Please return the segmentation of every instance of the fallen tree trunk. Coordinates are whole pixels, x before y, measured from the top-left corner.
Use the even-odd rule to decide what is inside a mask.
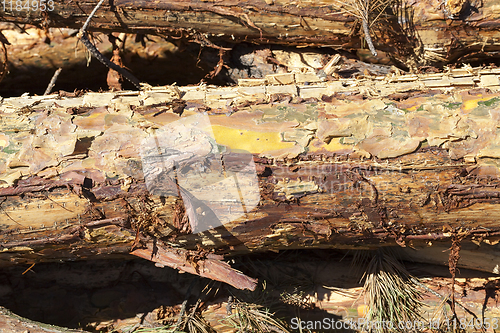
[[[36,333],[86,333],[82,330],[71,329],[55,326],[37,322],[19,316],[13,313],[4,307],[0,307],[0,328],[13,333],[23,333],[27,332]]]
[[[116,0],[104,4],[93,19],[92,28],[99,31],[118,31],[164,35],[194,40],[205,46],[212,46],[220,40],[266,44],[278,43],[287,45],[320,46],[347,49],[367,48],[364,41],[372,40],[376,49],[384,51],[391,57],[409,67],[484,59],[498,54],[500,8],[495,0],[477,0],[448,2],[444,5],[437,1],[372,1],[367,13],[357,10],[355,1],[346,2],[336,1],[293,2],[277,0],[264,1],[260,0],[210,2],[206,1],[154,1]],[[45,27],[62,27],[81,28],[88,15],[96,5],[97,1],[64,2],[49,0],[44,11],[30,5],[20,6],[14,1],[7,1],[0,10],[0,19],[11,22],[27,23]],[[361,27],[365,24],[370,27],[367,31]]]
[[[481,249],[495,252],[500,238],[499,211],[498,134],[500,93],[488,90],[500,87],[497,70],[468,68],[439,75],[410,75],[324,82],[312,74],[277,74],[258,80],[241,80],[238,87],[168,87],[139,92],[88,93],[80,97],[67,94],[5,98],[0,108],[0,246],[1,264],[31,263],[50,260],[74,260],[106,255],[134,254],[156,262],[249,289],[255,287],[255,281],[234,270],[222,261],[222,256],[272,250],[316,248],[368,249],[396,245],[412,248],[449,245],[452,240],[482,244]],[[472,258],[461,265],[498,273],[498,264],[487,255],[482,262]]]

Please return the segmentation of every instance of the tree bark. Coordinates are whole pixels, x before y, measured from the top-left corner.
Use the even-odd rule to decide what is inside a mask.
[[[284,0],[269,1],[257,0],[235,1],[160,1],[116,0],[103,5],[93,20],[92,28],[101,31],[118,31],[166,35],[178,38],[184,37],[198,42],[205,46],[214,46],[210,41],[217,42],[221,40],[267,44],[275,43],[288,45],[319,46],[347,49],[368,48],[364,41],[372,39],[376,49],[386,52],[392,58],[408,66],[440,64],[451,62],[468,62],[496,55],[498,51],[500,9],[495,0],[471,0],[442,3],[436,0],[402,1],[387,1],[382,12],[374,8],[369,14],[356,12],[354,0],[346,2],[340,1],[335,2],[318,0],[311,2],[300,1],[291,3]],[[36,24],[45,27],[63,27],[80,28],[98,1],[48,1],[47,10],[16,8],[17,3],[13,0],[0,9],[1,19],[12,22]],[[369,34],[363,32],[362,25],[369,26]],[[368,18],[364,21],[358,18],[363,15]]]
[[[108,255],[133,254],[166,265],[249,289],[256,283],[222,262],[222,256],[288,249],[323,248],[365,249],[397,245],[410,248],[444,246],[454,239],[481,244],[494,252],[500,239],[499,206],[498,137],[500,94],[483,87],[499,89],[498,70],[469,68],[440,75],[412,75],[323,82],[312,74],[277,74],[258,80],[241,80],[239,87],[163,87],[140,92],[88,93],[80,97],[66,94],[7,98],[0,107],[0,246],[0,260],[3,265],[54,260],[71,260]],[[473,263],[476,269],[495,271],[496,263]]]
[[[42,323],[27,319],[19,316],[13,313],[4,307],[0,307],[0,328],[6,331],[13,333],[24,333],[28,332],[33,333],[86,333],[86,331],[80,330],[70,329]]]

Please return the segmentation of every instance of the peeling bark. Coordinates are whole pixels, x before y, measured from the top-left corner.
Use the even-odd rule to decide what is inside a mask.
[[[254,283],[211,255],[232,255],[271,250],[317,248],[372,248],[397,244],[411,248],[448,244],[456,231],[465,237],[462,242],[474,242],[494,251],[500,238],[499,213],[498,126],[500,119],[500,93],[484,89],[462,89],[464,81],[475,87],[494,82],[487,77],[498,78],[492,69],[454,70],[445,76],[405,76],[361,81],[321,82],[318,77],[316,85],[299,85],[300,74],[269,75],[265,85],[254,85],[246,79],[236,88],[198,87],[167,87],[138,92],[89,93],[81,97],[33,96],[5,99],[0,108],[0,246],[0,260],[3,265],[132,253],[171,266],[250,289]],[[209,119],[213,140],[186,125],[200,121],[203,110]],[[201,220],[207,216],[218,216],[217,223],[195,234],[188,232],[187,224],[196,230],[193,216]],[[201,185],[195,182],[214,176],[210,173],[223,160],[225,181]],[[145,143],[152,138],[164,155],[147,155]],[[419,92],[406,90],[404,82],[441,89],[421,88]],[[235,176],[239,182],[238,190],[232,195],[225,193]],[[474,268],[493,272],[496,263],[485,262]],[[253,183],[259,187],[256,194],[244,186]],[[254,164],[256,178],[244,168]],[[258,197],[254,207],[247,200],[253,195]],[[176,114],[181,99],[183,116]],[[177,176],[171,177],[165,170],[175,170]],[[246,209],[232,203],[245,202]],[[272,85],[286,80],[290,84]],[[214,149],[222,156],[214,158]],[[195,176],[183,179],[191,171]]]
[[[168,248],[163,245],[150,243],[143,248],[133,250],[131,254],[145,259],[153,261],[160,265],[165,265],[179,270],[209,278],[215,280],[223,281],[236,288],[254,290],[256,286],[256,281],[233,269],[227,263],[221,262],[223,256],[216,256],[212,254],[204,255],[197,254],[181,249]]]

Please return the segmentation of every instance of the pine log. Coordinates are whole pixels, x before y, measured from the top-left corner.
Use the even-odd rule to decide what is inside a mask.
[[[499,146],[500,101],[498,69],[465,68],[439,75],[408,75],[325,82],[311,74],[277,74],[258,80],[241,80],[238,87],[161,87],[139,92],[87,93],[81,96],[62,93],[45,96],[26,96],[4,99],[0,108],[0,261],[2,265],[57,260],[73,260],[130,253],[166,265],[249,289],[255,288],[255,281],[234,270],[221,260],[225,256],[272,250],[318,248],[365,249],[398,245],[409,249],[449,247],[453,239],[490,253],[478,261],[473,257],[460,265],[499,274],[499,267],[495,257],[500,239]],[[222,159],[224,180],[201,183],[211,177]],[[211,138],[202,135],[201,129],[187,126],[199,122],[206,117]]]
[[[86,331],[66,328],[56,326],[42,323],[27,319],[17,315],[13,313],[9,310],[5,308],[0,306],[0,327],[4,332],[17,333],[27,333],[25,332],[34,333],[86,333]]]
[[[390,57],[408,66],[440,64],[451,62],[471,61],[497,55],[499,50],[499,38],[500,8],[495,0],[472,0],[443,2],[436,0],[424,0],[382,1],[385,11],[376,11],[367,14],[370,30],[368,36],[362,32],[363,23],[355,9],[355,0],[347,1],[316,0],[312,1],[263,0],[225,1],[186,0],[166,1],[114,0],[104,3],[95,16],[91,28],[100,31],[118,31],[169,36],[194,40],[205,46],[213,46],[212,42],[225,41],[310,46],[326,46],[338,49],[368,49],[364,41],[371,38],[376,49],[386,52]],[[79,30],[98,1],[71,1],[49,0],[45,11],[28,6],[18,8],[15,0],[6,0],[4,6],[0,6],[0,18],[4,21],[33,24],[43,27],[69,27]]]

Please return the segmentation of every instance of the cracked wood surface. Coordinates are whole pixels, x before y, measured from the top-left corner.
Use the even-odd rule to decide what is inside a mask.
[[[190,38],[206,46],[211,43],[207,39],[251,42],[264,44],[275,43],[291,45],[325,46],[347,49],[362,49],[365,42],[361,35],[361,23],[351,14],[353,6],[351,2],[324,0],[307,1],[303,0],[291,2],[283,0],[209,1],[197,0],[157,1],[117,0],[104,5],[97,13],[92,24],[94,29],[104,31],[123,31],[135,33],[148,33]],[[437,0],[428,0],[408,1],[392,1],[385,15],[379,16],[370,29],[376,49],[386,52],[408,66],[467,61],[496,55],[498,51],[500,8],[495,0],[468,0],[443,3]],[[5,21],[34,24],[43,26],[80,28],[98,1],[77,1],[63,2],[56,0],[48,11],[0,8],[0,17]]]
[[[491,254],[478,263],[476,258],[458,264],[492,272],[499,269],[494,257],[500,237],[499,215],[498,126],[500,119],[500,93],[494,91],[499,84],[495,69],[463,69],[442,75],[406,76],[325,82],[302,86],[293,73],[287,85],[276,85],[277,75],[254,83],[246,80],[238,87],[161,87],[139,92],[88,93],[80,97],[30,96],[4,99],[0,109],[0,261],[4,264],[28,263],[50,260],[71,260],[141,251],[140,256],[158,256],[158,263],[200,273],[198,269],[213,259],[211,255],[233,255],[260,251],[299,248],[370,248],[397,244],[411,248],[446,245],[455,234],[467,234],[467,239]],[[256,207],[218,228],[195,234],[185,232],[186,213],[180,198],[169,195],[154,195],[144,180],[140,143],[149,133],[173,122],[206,111],[215,140],[224,158],[233,158],[243,151],[252,153],[261,197]],[[240,274],[219,260],[219,266],[207,270],[225,282],[242,286]],[[180,265],[166,253],[183,250],[185,263]],[[207,190],[206,202],[217,200],[219,191]],[[171,111],[184,100],[182,116]],[[421,90],[408,90],[404,82],[411,82]],[[487,82],[492,90],[478,88]],[[256,283],[246,276],[248,287]],[[147,245],[155,239],[159,245]],[[463,89],[465,81],[471,89]]]

